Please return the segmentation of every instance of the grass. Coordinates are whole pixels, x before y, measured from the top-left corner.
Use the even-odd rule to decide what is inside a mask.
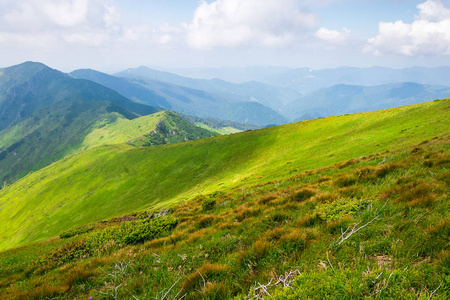
[[[101,146],[64,159],[26,177],[12,185],[0,191],[0,218],[2,222],[0,229],[0,249],[6,249],[54,237],[67,230],[78,226],[143,209],[167,207],[199,195],[236,188],[241,189],[243,194],[251,192],[249,185],[280,179],[288,175],[345,161],[340,167],[345,168],[358,162],[356,158],[379,152],[399,149],[430,138],[446,136],[448,132],[449,99],[416,105],[374,112],[321,119],[237,134],[162,146],[138,149],[125,145]],[[328,182],[347,191],[351,197],[351,181],[342,185],[337,177]],[[339,178],[350,177],[356,179],[356,175],[342,174]]]
[[[242,299],[269,296],[259,287],[263,284],[274,299],[372,299],[447,299],[450,295],[450,240],[449,163],[444,163],[450,156],[449,135],[438,138],[433,138],[394,150],[374,153],[310,170],[292,173],[274,180],[261,180],[257,183],[220,190],[175,204],[167,215],[158,217],[159,211],[138,213],[91,224],[92,231],[78,230],[78,234],[66,239],[54,239],[0,252],[0,293],[4,299],[39,298],[81,299],[92,297],[96,299],[112,299],[102,293],[112,294],[117,287],[117,299],[149,299],[166,294],[172,298],[178,293],[178,297],[185,295],[185,299]],[[121,228],[140,231],[142,224],[150,224],[148,219],[156,224],[163,224],[168,220],[178,220],[176,226],[165,227],[158,236],[131,245],[110,242],[104,232],[124,233]],[[80,256],[72,256],[55,264],[51,258],[62,257],[86,244],[92,245],[89,251]],[[427,201],[421,201],[424,194],[422,188],[408,190],[408,196],[403,200],[405,189],[397,187],[411,184],[416,187],[426,187],[429,197]],[[342,232],[358,227],[363,227],[340,244]],[[335,183],[346,177],[356,178],[343,187]]]
[[[196,126],[203,128],[221,135],[232,134],[241,132],[243,131],[229,126],[218,128],[214,128],[202,123],[198,122],[197,121]]]

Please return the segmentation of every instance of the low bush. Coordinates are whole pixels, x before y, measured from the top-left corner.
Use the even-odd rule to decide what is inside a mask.
[[[91,231],[95,228],[95,225],[93,224],[89,224],[82,226],[72,229],[71,229],[60,234],[60,238],[64,239],[65,238],[69,238],[74,236],[79,235],[90,232]]]

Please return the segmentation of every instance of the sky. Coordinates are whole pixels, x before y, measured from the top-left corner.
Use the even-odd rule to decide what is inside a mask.
[[[142,65],[160,69],[187,68],[266,66],[308,67],[314,69],[333,68],[343,66],[365,67],[378,66],[397,68],[416,66],[450,66],[450,0],[202,0],[0,0],[0,67],[6,67],[26,61],[37,61],[66,72],[81,68],[89,68],[111,73]]]

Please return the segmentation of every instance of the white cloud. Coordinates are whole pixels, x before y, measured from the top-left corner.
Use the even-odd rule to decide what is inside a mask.
[[[196,10],[191,24],[184,24],[187,34],[187,40],[189,45],[195,48],[202,49],[221,47],[230,48],[245,45],[254,45],[272,47],[288,45],[316,26],[318,21],[316,16],[302,8],[297,0],[218,0],[209,4],[203,0]]]
[[[45,16],[52,22],[57,25],[62,26],[68,26],[66,27],[74,26],[86,21],[87,16],[87,12],[89,1],[87,0],[68,0],[64,1],[58,0],[48,0],[44,1],[39,1],[39,4],[35,7],[40,9]],[[35,3],[37,1],[31,1]]]
[[[438,22],[443,20],[450,19],[450,9],[447,9],[440,0],[429,0],[425,2],[418,5],[417,7],[420,11],[420,15],[419,19],[431,22]]]
[[[152,39],[154,43],[161,45],[168,45],[177,41],[180,41],[185,33],[185,31],[183,28],[169,25],[167,22],[161,25],[155,30],[153,30],[153,34]]]
[[[123,25],[120,22],[120,15],[113,6],[107,5],[109,1],[105,0],[25,0],[21,1],[11,0],[2,0],[0,7],[0,36],[2,36],[0,43],[13,43],[27,38],[31,35],[38,37],[53,36],[52,40],[62,43],[79,44],[91,46],[99,46],[109,42],[126,39],[129,37],[135,38],[136,32],[131,27],[125,30]],[[35,42],[32,46],[43,47],[44,43],[39,41],[37,37],[30,40]],[[28,44],[26,43],[19,43],[22,45]]]
[[[8,8],[3,10],[0,14],[2,23],[6,23],[7,27],[11,30],[31,29],[38,30],[51,26],[55,26],[68,27],[75,26],[87,21],[87,17],[89,2],[89,0],[69,0],[65,1],[55,0],[30,0],[20,1],[4,0]],[[33,25],[33,29],[29,27]]]
[[[388,53],[399,54],[407,56],[428,55],[450,55],[450,10],[444,6],[441,0],[429,0],[417,6],[420,13],[416,20],[410,24],[402,21],[390,22],[379,22],[379,32],[377,36],[369,39],[367,44],[363,51],[377,55]]]
[[[344,41],[348,38],[350,34],[350,30],[346,29],[348,28],[343,28],[342,32],[341,32],[334,30],[330,30],[326,28],[322,27],[315,33],[315,35],[318,39],[326,41],[332,43],[339,43]]]

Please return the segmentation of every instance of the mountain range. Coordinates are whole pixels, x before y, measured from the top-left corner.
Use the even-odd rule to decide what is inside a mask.
[[[450,84],[450,68],[438,68],[434,69],[418,68],[399,70],[384,68],[344,68],[315,71],[306,68],[293,70],[282,68],[247,68],[234,70],[236,74],[246,71],[249,79],[257,79],[263,82],[253,81],[238,83],[232,83],[219,79],[195,79],[142,67],[129,69],[112,76],[89,70],[79,70],[72,73],[75,77],[89,79],[109,87],[138,102],[163,107],[191,115],[224,119],[263,126],[328,116],[367,111],[417,103],[448,97],[450,93],[450,88],[446,85]],[[129,86],[131,82],[139,91],[144,87],[153,94],[149,96],[141,94]],[[167,101],[154,101],[155,93]],[[116,77],[126,79],[128,89],[122,89],[124,82]],[[273,71],[271,78],[265,76]],[[218,70],[216,75],[222,74]]]
[[[359,68],[353,67],[342,67],[331,69],[316,70],[309,68],[299,68],[295,69],[284,67],[251,67],[239,68],[225,67],[223,68],[195,69],[174,69],[173,72],[189,77],[201,79],[211,79],[216,78],[235,83],[240,83],[252,81],[257,81],[274,86],[290,88],[304,94],[341,84],[350,85],[371,86],[405,82],[412,82],[429,85],[442,85],[446,86],[450,85],[450,67],[414,67],[399,69],[380,67]]]
[[[76,70],[70,74],[75,77],[91,80],[108,87],[137,102],[169,109],[181,113],[201,117],[215,118],[249,124],[264,126],[271,124],[280,124],[287,123],[287,119],[269,107],[258,102],[247,93],[243,95],[238,93],[238,85],[228,83],[221,81],[214,81],[196,80],[161,72],[154,71],[144,67],[131,69],[118,74],[119,78],[92,70]],[[239,87],[240,91],[246,90],[246,88]]]

